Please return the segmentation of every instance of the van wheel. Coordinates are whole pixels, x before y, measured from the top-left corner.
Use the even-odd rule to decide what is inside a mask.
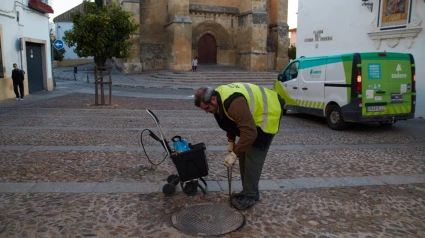
[[[335,105],[329,105],[326,111],[326,115],[327,123],[330,128],[334,130],[343,130],[346,126],[346,124],[344,120],[343,119],[341,110],[339,106]]]

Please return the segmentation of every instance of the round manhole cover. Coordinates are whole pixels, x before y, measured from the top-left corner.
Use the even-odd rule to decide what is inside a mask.
[[[234,209],[233,209],[227,204],[198,204],[194,205],[188,206],[172,215],[172,223],[174,227],[184,233],[191,235],[205,236],[220,235],[226,234],[236,230],[244,224],[245,219],[243,215]]]

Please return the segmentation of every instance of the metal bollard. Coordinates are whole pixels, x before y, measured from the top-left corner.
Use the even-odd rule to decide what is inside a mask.
[[[74,66],[74,81],[76,81],[77,67],[78,66]]]

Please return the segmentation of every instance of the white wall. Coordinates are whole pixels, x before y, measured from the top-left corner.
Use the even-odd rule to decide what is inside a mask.
[[[49,25],[49,20],[48,16],[33,10],[28,7],[28,0],[23,0],[19,1],[13,0],[1,0],[0,11],[0,23],[2,30],[2,41],[3,65],[5,68],[5,80],[0,79],[0,100],[7,98],[11,98],[15,97],[13,91],[10,77],[13,67],[13,63],[17,63],[19,68],[27,71],[25,45],[24,43],[24,50],[19,50],[19,39],[24,38],[27,42],[44,43],[45,45],[43,54],[44,58],[43,68],[45,66],[45,88],[48,90],[53,90],[53,86],[51,60]],[[27,83],[25,83],[25,89],[27,95],[28,91]],[[19,23],[17,20],[17,12],[19,12]],[[51,6],[52,0],[50,0],[49,5]]]
[[[56,24],[55,22],[56,28],[56,39],[63,40],[64,35],[65,31],[72,30],[73,24],[72,22],[57,22]],[[90,57],[84,58],[85,57],[79,58],[76,53],[74,53],[74,47],[71,48],[69,47],[64,43],[64,48],[66,51],[64,57],[64,59],[93,59],[93,57]]]
[[[382,40],[378,48],[368,34],[372,32],[380,32],[377,26],[380,0],[371,0],[368,2],[373,2],[373,12],[370,12],[366,6],[362,6],[362,1],[358,0],[354,1],[340,0],[299,0],[298,8],[297,35],[297,57],[304,56],[315,56],[357,52],[365,52],[369,51],[373,52],[380,51],[410,53],[415,57],[417,85],[417,111],[416,116],[420,116],[425,117],[425,29],[423,29],[425,24],[425,4],[424,0],[412,0],[412,23],[406,28],[422,28],[417,37],[413,39],[413,43],[409,49],[409,43],[406,38],[400,39],[397,45],[388,40]],[[309,38],[314,38],[313,32],[319,30],[323,30],[322,37],[331,36],[333,40],[325,41],[321,41],[305,42]]]

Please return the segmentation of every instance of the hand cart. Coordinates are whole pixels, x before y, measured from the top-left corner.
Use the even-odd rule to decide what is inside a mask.
[[[149,129],[149,135],[155,140],[161,143],[162,146],[175,165],[178,175],[170,175],[167,179],[167,183],[163,187],[163,191],[164,195],[169,196],[173,195],[175,193],[177,184],[181,186],[183,191],[188,195],[192,195],[196,194],[198,186],[204,194],[206,194],[207,184],[202,177],[207,176],[209,170],[206,155],[206,148],[204,143],[193,144],[189,144],[189,150],[178,153],[177,151],[171,149],[168,142],[165,138],[159,121],[156,115],[151,110],[147,109],[147,112],[155,122],[158,128],[161,139],[151,131]],[[199,179],[203,184],[202,186],[198,181]]]

